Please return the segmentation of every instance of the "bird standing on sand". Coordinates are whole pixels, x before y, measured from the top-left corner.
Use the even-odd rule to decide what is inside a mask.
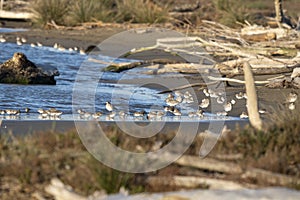
[[[290,103],[288,107],[290,110],[294,110],[295,108],[296,107],[294,103]]]
[[[247,113],[246,112],[242,112],[240,116],[241,119],[247,119],[248,117]]]
[[[286,100],[287,103],[294,103],[297,99],[297,93],[293,92],[289,93],[289,94]]]
[[[202,99],[202,100],[199,106],[202,108],[207,108],[209,105],[209,99],[205,98],[207,99]]]
[[[229,102],[224,105],[224,109],[226,112],[230,112],[232,110],[232,106],[231,102]]]

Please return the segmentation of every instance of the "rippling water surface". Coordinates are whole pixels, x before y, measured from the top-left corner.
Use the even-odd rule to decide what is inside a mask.
[[[12,43],[0,43],[0,47],[2,51],[0,55],[0,61],[1,63],[12,57],[14,52],[22,52],[32,61],[38,66],[44,66],[56,68],[60,71],[60,76],[56,77],[57,85],[28,85],[0,84],[0,109],[19,109],[22,111],[27,107],[31,109],[29,114],[24,113],[17,119],[27,119],[29,120],[38,118],[37,109],[41,108],[48,109],[53,107],[64,112],[62,119],[72,119],[72,97],[74,85],[80,67],[86,67],[89,73],[80,75],[80,81],[89,81],[91,73],[95,75],[98,79],[101,74],[101,79],[95,90],[87,84],[85,90],[90,96],[85,99],[86,103],[82,103],[80,106],[88,110],[105,112],[105,102],[113,100],[114,105],[119,109],[126,109],[131,113],[135,111],[142,110],[149,111],[150,108],[154,106],[158,109],[163,109],[164,103],[165,95],[158,94],[158,90],[153,89],[146,87],[138,87],[134,84],[130,83],[116,84],[115,81],[121,78],[128,80],[137,78],[142,79],[151,75],[145,75],[140,73],[142,69],[137,68],[133,70],[121,73],[114,73],[108,72],[102,73],[100,69],[105,66],[98,63],[87,61],[89,56],[80,54],[74,51],[60,51],[51,47],[31,47],[29,44],[20,46]],[[103,60],[108,62],[112,59],[98,55],[94,55],[93,58]],[[187,106],[186,112],[193,110]],[[91,109],[88,105],[95,106]],[[184,116],[181,120],[185,119]]]

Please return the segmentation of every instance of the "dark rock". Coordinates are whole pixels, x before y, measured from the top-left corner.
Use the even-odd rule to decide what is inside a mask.
[[[34,63],[27,59],[27,57],[22,53],[14,53],[13,57],[2,64],[0,66],[0,83],[26,84],[42,84],[55,85],[56,83],[56,79],[55,81],[54,76],[58,76],[59,74],[57,70],[51,73],[43,71],[42,69],[37,67]]]

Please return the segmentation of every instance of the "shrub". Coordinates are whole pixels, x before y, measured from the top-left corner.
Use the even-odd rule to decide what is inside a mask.
[[[127,21],[129,21],[135,23],[157,23],[166,22],[169,18],[168,13],[168,9],[169,11],[168,5],[161,7],[155,4],[149,0],[118,0],[116,1],[118,12],[118,21],[122,22]]]
[[[70,17],[73,23],[78,24],[76,23],[90,22],[94,20],[100,20],[105,22],[112,21],[114,20],[112,7],[113,5],[113,1],[107,0],[103,0],[99,1],[95,0],[73,0],[71,5],[70,8]]]
[[[53,21],[58,24],[64,24],[64,17],[67,15],[69,7],[69,1],[67,0],[46,0],[48,1],[42,0],[35,0],[34,2],[33,0],[32,8],[35,15],[35,17],[34,21],[38,24],[44,26],[49,22]]]
[[[215,8],[216,6],[216,11],[220,16],[220,22],[226,25],[231,26],[235,26],[236,24],[236,22],[244,22],[244,21],[249,19],[248,10],[244,1],[240,0],[236,1],[232,0],[214,0]]]

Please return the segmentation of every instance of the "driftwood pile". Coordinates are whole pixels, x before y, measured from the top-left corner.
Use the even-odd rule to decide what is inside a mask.
[[[194,37],[184,37],[180,39],[184,42],[182,48],[184,49],[187,41],[195,47],[204,48],[203,52],[197,52],[203,54],[203,57],[212,62],[209,64],[204,64],[201,59],[198,63],[175,63],[171,60],[162,62],[149,60],[133,63],[112,63],[104,69],[106,71],[119,72],[137,67],[144,67],[150,70],[146,74],[178,73],[191,74],[207,73],[209,76],[213,70],[217,70],[222,76],[226,76],[226,79],[215,79],[218,77],[210,77],[212,80],[240,82],[241,80],[232,79],[233,77],[244,74],[243,66],[246,61],[250,64],[254,76],[259,75],[277,75],[279,76],[260,83],[272,88],[279,87],[287,87],[300,88],[300,81],[295,77],[290,76],[293,70],[300,67],[300,32],[295,30],[279,28],[268,28],[249,24],[241,30],[236,30],[214,22],[208,21],[204,21],[203,26],[195,30],[191,33]],[[150,47],[146,47],[129,52],[126,56],[158,48],[164,43],[171,42],[175,40],[179,41],[179,39],[170,38],[157,41],[156,45]],[[190,52],[186,49],[185,53],[193,55],[195,52]],[[92,60],[94,62],[104,63],[100,61]],[[170,48],[166,47],[166,51],[170,51]]]

